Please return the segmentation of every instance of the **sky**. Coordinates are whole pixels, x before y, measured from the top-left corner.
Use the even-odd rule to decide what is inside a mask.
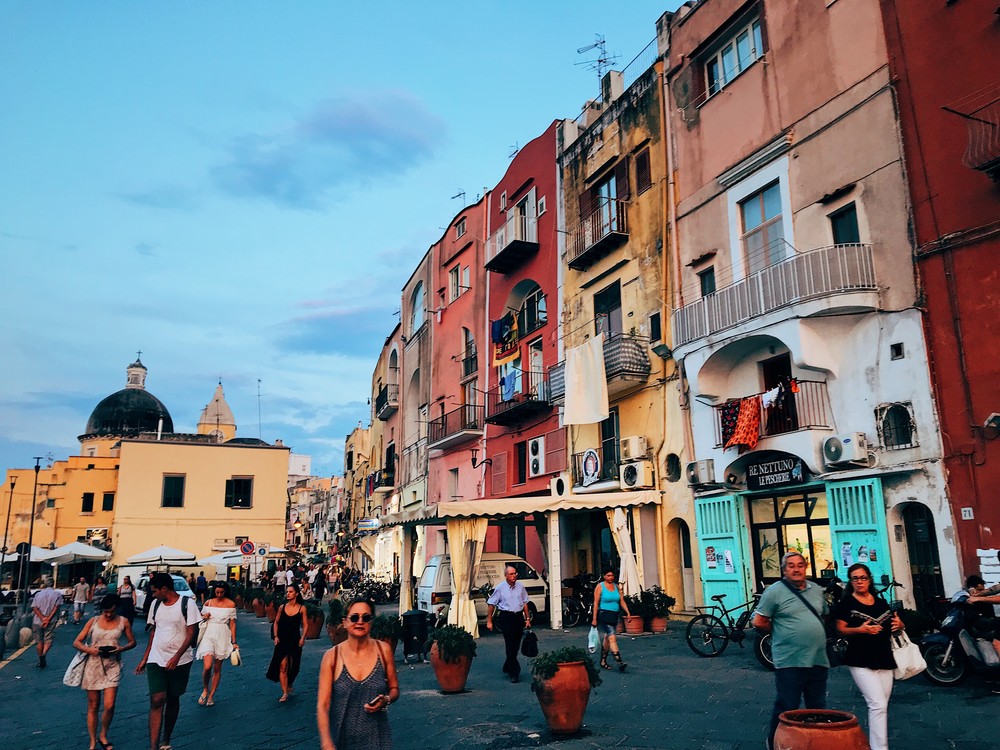
[[[344,439],[357,424],[369,425],[371,374],[385,338],[398,320],[401,288],[417,263],[459,210],[501,180],[513,149],[540,135],[554,119],[575,117],[599,91],[593,50],[577,54],[602,34],[619,70],[655,39],[655,21],[680,0],[604,2],[342,2],[335,0],[197,2],[0,0],[0,469],[33,466],[32,456],[58,459],[79,453],[78,437],[99,400],[125,386],[125,369],[141,349],[149,391],[165,403],[178,433],[193,431],[220,378],[241,436],[278,440],[311,457],[313,474],[326,476],[342,472]]]

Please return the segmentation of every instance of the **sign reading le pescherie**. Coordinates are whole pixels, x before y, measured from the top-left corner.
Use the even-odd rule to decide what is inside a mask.
[[[801,459],[792,456],[783,458],[748,465],[746,471],[747,489],[752,491],[801,483],[805,481],[805,472]]]

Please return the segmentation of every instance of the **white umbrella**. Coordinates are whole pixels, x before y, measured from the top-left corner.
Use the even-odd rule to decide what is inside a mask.
[[[49,552],[42,560],[51,564],[65,564],[83,560],[93,561],[98,560],[106,560],[112,557],[112,552],[78,542],[72,542]]]
[[[126,563],[139,565],[144,564],[175,565],[180,566],[193,565],[197,563],[195,554],[161,545],[150,549],[127,558]]]
[[[238,551],[229,551],[223,552],[207,557],[198,559],[197,564],[207,566],[211,565],[220,566],[227,566],[242,561],[242,553]]]
[[[32,562],[49,562],[49,558],[55,551],[33,545],[32,544],[30,558]],[[17,552],[12,553],[8,552],[5,559],[7,563],[20,561],[20,556]]]

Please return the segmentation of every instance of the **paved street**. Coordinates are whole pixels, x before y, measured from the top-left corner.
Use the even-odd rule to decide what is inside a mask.
[[[603,673],[604,683],[593,692],[581,735],[563,740],[549,734],[525,673],[517,686],[502,679],[503,643],[497,635],[482,638],[465,694],[446,696],[439,693],[429,664],[404,665],[396,649],[402,696],[390,713],[397,748],[488,749],[552,746],[563,748],[704,748],[708,750],[760,749],[772,699],[772,676],[759,667],[750,650],[732,647],[720,658],[704,661],[690,652],[683,640],[683,622],[672,622],[668,634],[621,638],[629,673]],[[288,704],[278,704],[279,688],[262,677],[271,654],[267,621],[241,613],[238,628],[246,666],[238,669],[226,665],[215,707],[199,707],[200,673],[193,672],[173,741],[175,750],[192,750],[317,748],[314,709],[318,664],[328,640],[308,641],[294,698]],[[5,750],[86,750],[88,741],[85,724],[85,697],[79,689],[63,687],[61,680],[77,629],[71,625],[60,628],[45,671],[37,671],[35,651],[30,649],[0,668],[0,732]],[[890,709],[890,734],[893,748],[979,748],[1000,707],[1000,700],[976,676],[955,689],[936,688],[921,677],[897,685]],[[133,673],[146,638],[138,619],[139,648],[125,655],[126,673],[110,738],[118,750],[143,750],[147,745],[147,698],[145,678]],[[831,677],[830,706],[864,715],[864,706],[846,670],[837,669]],[[566,632],[538,631],[541,650],[585,641],[586,628]]]

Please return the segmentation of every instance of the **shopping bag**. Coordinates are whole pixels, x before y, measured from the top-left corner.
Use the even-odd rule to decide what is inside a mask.
[[[525,657],[530,658],[537,657],[539,652],[537,635],[529,628],[524,631],[521,646],[521,652]]]
[[[82,677],[86,660],[88,655],[82,652],[77,652],[74,656],[64,674],[63,679],[63,684],[67,686],[76,687],[80,687],[82,682]]]
[[[925,670],[927,665],[917,645],[911,642],[904,630],[892,635],[892,651],[896,666],[894,677],[899,680],[905,680]]]
[[[588,651],[591,653],[595,653],[600,645],[600,637],[596,627],[591,627],[588,637]]]

